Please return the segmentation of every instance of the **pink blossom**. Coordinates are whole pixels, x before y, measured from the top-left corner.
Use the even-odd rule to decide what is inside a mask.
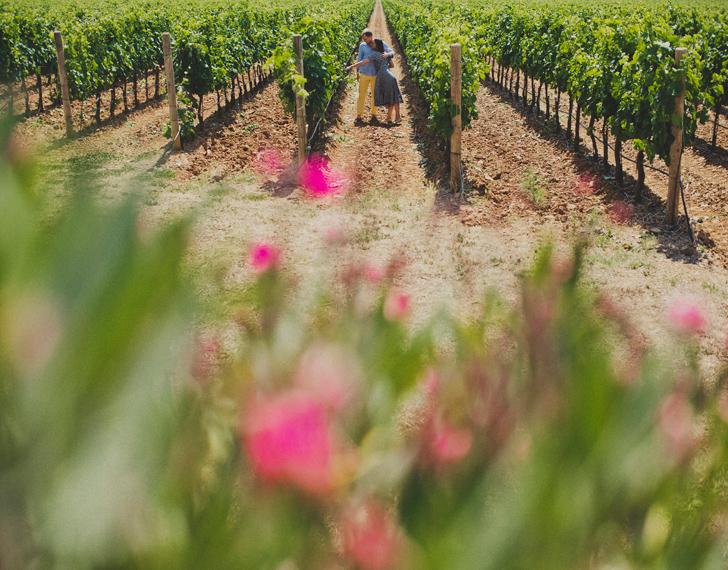
[[[48,295],[27,293],[18,297],[13,298],[13,302],[8,304],[8,311],[4,316],[6,320],[3,324],[7,326],[8,355],[21,372],[28,374],[36,374],[49,364],[57,350],[62,338],[64,325],[62,316],[61,305]]]
[[[342,518],[340,525],[344,555],[352,561],[356,567],[362,570],[384,570],[393,566],[398,560],[402,542],[398,529],[394,521],[377,501],[370,499],[359,504],[351,506]]]
[[[385,298],[383,310],[385,318],[390,321],[400,321],[405,319],[408,315],[411,309],[409,296],[405,293],[396,289],[390,289]]]
[[[332,345],[324,345],[320,344],[311,347],[304,352],[299,361],[298,367],[294,376],[294,382],[296,386],[306,391],[314,398],[321,402],[325,407],[333,412],[341,412],[349,406],[356,396],[358,385],[361,379],[361,371],[354,357],[342,348]]]
[[[345,174],[341,171],[332,167],[328,159],[321,155],[311,155],[302,166],[299,172],[299,182],[306,190],[310,195],[316,198],[321,198],[329,196],[339,196],[346,193],[348,189],[349,181]]]
[[[473,437],[472,432],[466,428],[457,428],[443,420],[435,421],[432,432],[429,436],[431,439],[431,450],[435,459],[440,463],[451,463],[460,461],[466,456],[472,447]]]
[[[592,173],[582,173],[577,176],[575,184],[574,193],[578,196],[586,196],[594,194],[597,179]]]
[[[437,373],[434,368],[429,368],[426,373],[424,378],[420,381],[419,386],[422,392],[428,395],[432,395],[436,393],[438,389],[439,385],[439,378]]]
[[[245,446],[255,471],[264,481],[272,483],[289,483],[313,495],[325,495],[333,490],[333,460],[334,442],[329,429],[327,414],[322,404],[308,395],[294,391],[270,399],[256,401],[248,410],[243,420],[242,430]]]
[[[623,201],[619,200],[612,205],[608,214],[612,222],[616,224],[624,224],[630,222],[634,216],[635,211],[634,206]]]
[[[219,354],[219,345],[214,338],[207,336],[202,336],[197,341],[191,367],[191,373],[193,377],[198,384],[202,385],[208,380],[212,373],[217,362]]]
[[[364,273],[366,277],[370,282],[375,283],[379,283],[383,279],[384,275],[383,271],[378,265],[370,264],[366,264],[364,268]]]
[[[575,270],[575,265],[573,257],[562,257],[558,259],[552,259],[551,264],[552,273],[557,282],[564,283],[573,277]]]
[[[339,225],[332,225],[327,229],[325,234],[326,242],[332,245],[341,245],[346,242],[346,238],[342,229]]]
[[[261,240],[254,244],[248,255],[248,265],[253,273],[257,275],[261,275],[271,270],[279,268],[282,256],[282,250],[275,245],[271,243]]]
[[[257,172],[262,174],[271,175],[281,172],[284,168],[283,166],[284,162],[283,157],[281,152],[275,149],[261,149],[253,155],[251,162],[252,168]]]
[[[658,416],[658,426],[666,441],[670,454],[674,459],[681,460],[689,451],[693,443],[692,425],[693,421],[693,412],[684,392],[675,392],[666,397],[661,404]]]
[[[706,320],[704,316],[702,307],[698,303],[682,298],[674,302],[669,313],[669,319],[672,326],[676,331],[682,334],[689,335],[699,334],[704,332],[706,325]]]

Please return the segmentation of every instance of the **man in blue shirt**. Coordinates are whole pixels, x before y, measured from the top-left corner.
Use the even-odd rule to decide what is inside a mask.
[[[360,124],[364,123],[362,117],[368,90],[371,86],[372,99],[371,114],[371,122],[378,122],[376,115],[377,109],[373,104],[373,96],[376,79],[376,69],[371,61],[357,69],[357,80],[359,84],[359,94],[357,102],[357,114],[356,123]],[[367,59],[374,50],[374,39],[373,32],[367,28],[362,33],[361,37],[362,43],[360,44],[357,63]],[[384,42],[385,52],[394,55],[393,50]]]

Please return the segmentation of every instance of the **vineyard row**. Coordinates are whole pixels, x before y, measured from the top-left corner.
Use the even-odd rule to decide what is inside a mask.
[[[256,9],[244,4],[227,5],[201,4],[191,11],[188,5],[172,10],[169,6],[129,8],[112,14],[89,13],[78,19],[75,14],[38,8],[14,8],[0,4],[0,82],[16,86],[29,103],[28,77],[34,77],[38,96],[38,111],[43,109],[43,84],[50,85],[50,76],[59,72],[53,33],[56,29],[62,32],[69,94],[71,100],[95,99],[97,118],[100,113],[103,92],[110,91],[109,109],[114,109],[117,87],[121,86],[124,105],[129,82],[135,95],[139,77],[155,76],[155,94],[159,93],[159,72],[163,65],[162,33],[170,32],[173,39],[175,83],[192,99],[191,105],[201,120],[203,97],[208,94],[246,91],[239,80],[252,69],[257,76],[262,73],[261,64],[272,57],[281,86],[284,104],[291,100],[296,75],[293,66],[292,34],[301,34],[308,55],[305,61],[310,113],[320,113],[343,72],[343,66],[372,10],[373,2],[351,6],[340,0],[333,0],[314,6],[289,2],[280,7]],[[11,106],[14,90],[6,90],[6,104]],[[59,84],[51,99],[58,100]]]
[[[535,3],[517,8],[497,3],[485,6],[444,4],[439,2],[391,0],[387,4],[388,17],[408,58],[413,77],[429,105],[431,128],[447,140],[452,134],[452,117],[460,113],[464,129],[477,114],[475,103],[480,82],[487,74],[516,93],[530,81],[532,93],[538,81],[538,96],[532,95],[531,108],[543,88],[569,99],[569,132],[575,106],[575,133],[577,140],[580,115],[590,118],[587,133],[592,137],[595,121],[604,122],[603,140],[610,133],[614,138],[617,182],[622,185],[621,145],[631,140],[637,152],[638,194],[643,190],[645,157],[652,162],[657,155],[670,166],[674,124],[682,129],[684,146],[690,145],[699,122],[707,121],[709,107],[713,107],[717,127],[721,109],[728,101],[728,15],[720,9],[699,14],[695,9],[669,7],[662,10],[644,7],[628,12],[615,7],[574,9],[574,5],[553,7]],[[462,108],[455,109],[450,97],[450,44],[462,45]],[[680,45],[688,50],[679,67],[675,66],[675,52]],[[675,116],[676,98],[684,92],[684,113]]]

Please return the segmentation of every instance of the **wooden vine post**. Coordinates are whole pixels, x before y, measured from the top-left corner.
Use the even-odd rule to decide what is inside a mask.
[[[174,72],[171,45],[171,37],[169,33],[162,33],[165,71],[167,87],[167,91],[171,132],[174,150],[182,150],[182,145],[177,106],[176,89],[174,78]]]
[[[461,44],[451,44],[451,100],[456,109],[456,114],[452,119],[453,132],[451,136],[450,145],[450,186],[451,192],[456,193],[461,189],[462,172],[461,157],[462,114],[461,99],[462,86],[461,75]]]
[[[72,117],[70,103],[70,98],[65,63],[64,50],[61,32],[55,30],[54,37],[57,55],[58,67],[58,75],[60,83],[63,109],[67,136],[72,136],[73,132]]]
[[[678,188],[680,181],[681,159],[683,147],[683,127],[685,84],[685,75],[682,73],[682,84],[680,92],[675,101],[674,116],[680,117],[680,124],[678,127],[673,120],[672,127],[672,132],[674,139],[670,151],[670,162],[669,171],[668,192],[666,210],[666,223],[672,225],[676,223],[679,203],[678,200]],[[676,48],[675,53],[675,67],[679,69],[681,57],[687,53],[687,48]]]
[[[298,148],[298,164],[302,164],[306,157],[306,129],[305,98],[301,93],[302,85],[296,88],[296,115]],[[294,34],[293,37],[296,56],[296,70],[299,75],[304,76],[302,37],[300,34]]]

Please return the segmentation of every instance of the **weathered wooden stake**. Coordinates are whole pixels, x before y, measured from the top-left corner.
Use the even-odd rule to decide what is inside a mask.
[[[171,46],[171,37],[169,33],[162,33],[167,92],[168,99],[171,130],[174,150],[182,150],[182,145],[181,136],[177,136],[180,129],[178,115],[175,82]]]
[[[296,117],[297,127],[298,149],[298,163],[302,164],[306,157],[306,126],[305,103],[304,95],[300,94],[302,88],[300,85],[296,90]],[[296,66],[298,75],[303,76],[304,72],[303,61],[302,35],[296,33],[293,37],[297,60]]]
[[[456,114],[452,119],[453,132],[451,136],[450,145],[450,188],[453,193],[458,192],[461,188],[462,171],[461,158],[461,142],[462,124],[461,93],[462,89],[461,74],[461,44],[451,44],[451,100],[456,109]]]
[[[674,139],[670,152],[670,162],[669,171],[668,192],[666,210],[666,223],[672,225],[676,222],[678,209],[678,189],[680,178],[680,171],[682,150],[684,105],[685,87],[685,77],[683,72],[681,81],[682,83],[681,91],[675,100],[674,116],[679,117],[679,126],[672,122],[672,132]],[[675,53],[675,68],[679,68],[681,57],[687,53],[687,48],[676,48]]]
[[[66,134],[70,137],[73,133],[72,118],[68,85],[65,64],[64,50],[61,31],[54,31],[54,37],[57,55],[59,75],[58,75],[61,88],[62,103],[66,127]]]

